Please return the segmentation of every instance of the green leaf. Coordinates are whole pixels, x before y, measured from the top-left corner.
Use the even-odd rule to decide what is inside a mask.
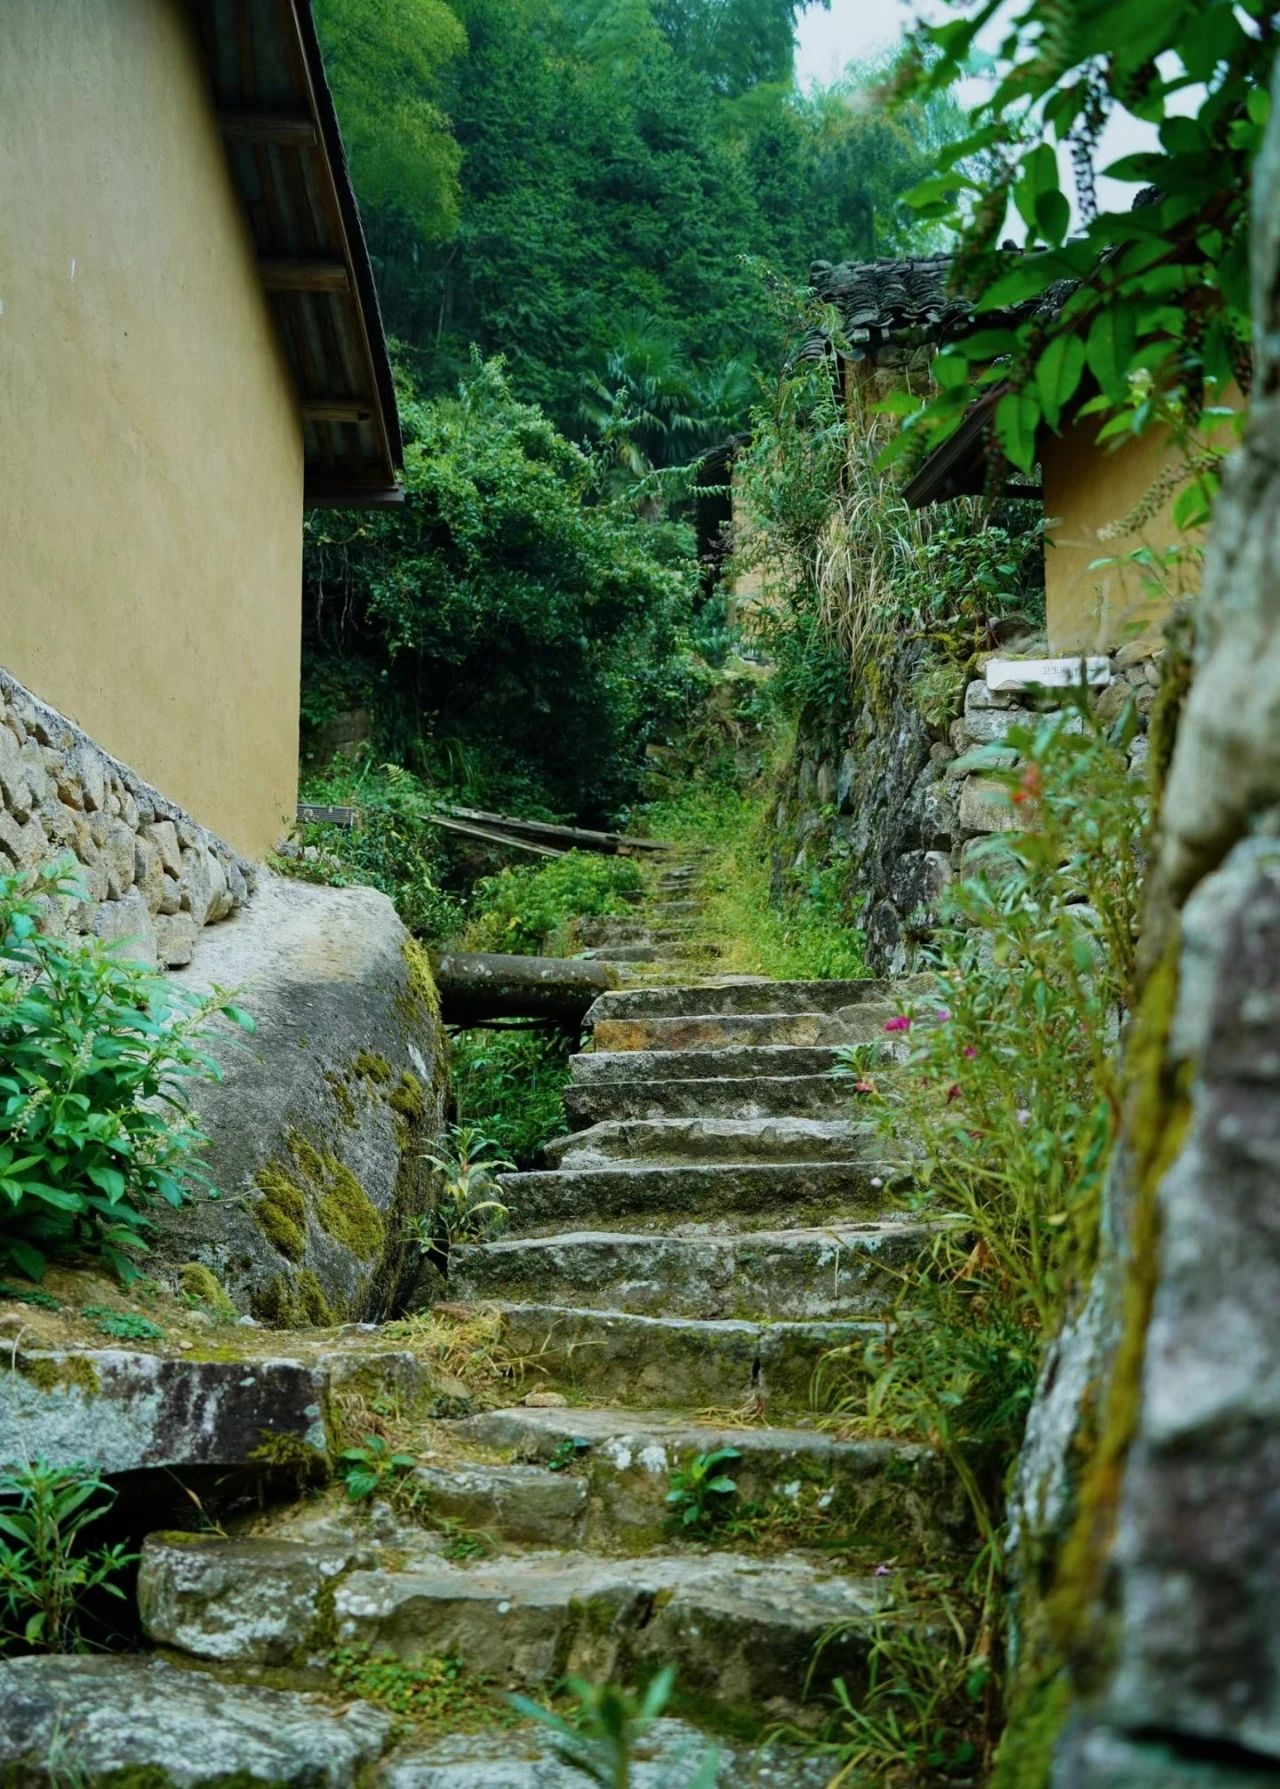
[[[1028,474],[1032,471],[1036,458],[1036,432],[1040,417],[1040,405],[1029,392],[1005,392],[997,403],[994,419],[996,436],[1005,455],[1014,466]]]
[[[1075,334],[1055,336],[1046,346],[1035,366],[1035,383],[1045,421],[1054,429],[1058,427],[1063,409],[1078,389],[1085,365],[1085,346]]]
[[[1085,359],[1107,398],[1117,404],[1123,402],[1128,394],[1127,375],[1135,350],[1135,324],[1131,310],[1121,305],[1110,304],[1095,317],[1090,329],[1085,348]]]

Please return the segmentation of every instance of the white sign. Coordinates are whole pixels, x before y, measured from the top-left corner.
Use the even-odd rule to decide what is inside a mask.
[[[989,691],[1004,693],[1038,688],[1062,688],[1083,684],[1095,687],[1106,686],[1111,680],[1111,664],[1107,656],[1077,657],[1037,659],[990,659],[984,669]]]

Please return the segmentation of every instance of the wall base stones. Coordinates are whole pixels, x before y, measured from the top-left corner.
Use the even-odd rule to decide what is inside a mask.
[[[254,869],[225,844],[95,744],[89,737],[0,669],[0,869],[30,870],[60,858],[70,858],[86,899],[46,898],[44,923],[49,930],[80,932],[123,947],[145,962],[173,968],[189,962],[199,929],[226,917],[244,905],[253,886]]]

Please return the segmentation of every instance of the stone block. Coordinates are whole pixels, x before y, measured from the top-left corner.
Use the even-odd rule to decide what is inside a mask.
[[[1090,686],[1104,686],[1111,681],[1111,661],[1106,656],[1090,656],[1082,659],[1078,656],[1032,659],[992,658],[986,662],[985,679],[989,689],[997,693],[1017,692],[1039,688],[1066,688],[1083,682]]]
[[[65,753],[62,768],[57,778],[58,796],[69,805],[91,812],[104,810],[107,792],[107,775],[102,756],[86,741],[80,740]]]
[[[836,805],[841,813],[847,813],[852,810],[858,767],[858,755],[850,748],[842,754],[838,769],[836,787]]]
[[[106,823],[102,847],[101,861],[107,873],[109,899],[119,900],[134,886],[135,872],[135,835],[121,818],[109,818]]]
[[[324,1610],[333,1583],[359,1565],[371,1566],[375,1560],[355,1544],[344,1546],[303,1545],[286,1541],[226,1541],[212,1547],[202,1538],[156,1534],[144,1543],[137,1585],[138,1606],[145,1634],[155,1644],[175,1646],[192,1657],[214,1662],[228,1660],[266,1665],[284,1665],[321,1655],[326,1648]],[[233,1583],[237,1593],[232,1599],[224,1592]],[[241,1569],[247,1559],[252,1569]]]
[[[905,852],[895,860],[889,874],[889,895],[901,918],[902,931],[909,937],[917,939],[928,934],[938,923],[942,897],[952,878],[952,870],[949,856],[939,850]]]
[[[232,903],[227,889],[225,871],[216,853],[201,843],[190,849],[184,847],[181,854],[182,869],[179,879],[181,906],[191,912],[198,928],[223,918],[230,912]]]
[[[151,917],[144,899],[136,888],[130,888],[122,898],[98,900],[89,918],[88,933],[104,943],[118,947],[122,954],[153,967],[157,961],[156,942]],[[106,871],[99,865],[87,874],[106,880]]]
[[[983,834],[1015,830],[1027,823],[1022,817],[1021,811],[1012,804],[1009,793],[1005,786],[991,778],[972,776],[961,787],[958,818],[960,831],[965,834]]]
[[[31,811],[32,802],[22,755],[23,748],[9,728],[0,728],[0,798],[11,816],[21,822],[26,821]]]
[[[836,766],[830,759],[823,759],[818,764],[816,774],[816,793],[819,804],[824,807],[832,805],[835,800],[838,782],[838,774]]]
[[[144,828],[144,835],[154,843],[159,851],[163,869],[176,877],[180,876],[182,869],[181,852],[174,822],[166,819]]]
[[[172,915],[157,913],[152,921],[158,960],[161,965],[167,968],[183,967],[192,962],[198,931],[191,914],[180,912]]]
[[[966,686],[964,705],[965,714],[969,715],[975,711],[995,709],[1006,709],[1012,705],[1013,697],[1011,693],[991,688],[985,679],[974,679]]]
[[[32,869],[50,855],[48,842],[42,829],[36,820],[30,819],[21,824],[7,811],[0,810],[0,852],[19,870]]]

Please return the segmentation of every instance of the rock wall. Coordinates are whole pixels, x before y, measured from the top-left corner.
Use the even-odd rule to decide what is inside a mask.
[[[88,901],[49,899],[45,924],[112,942],[130,940],[133,954],[150,963],[173,967],[189,963],[199,930],[243,907],[253,886],[254,869],[225,844],[104,751],[84,733],[0,669],[0,862],[24,871],[62,856],[73,857]]]
[[[1257,172],[1254,227],[1256,380],[1245,447],[1225,480],[1212,528],[1191,685],[1173,751],[1144,929],[1145,976],[1126,1051],[1128,1096],[1118,1151],[1105,1193],[1101,1258],[1092,1283],[1046,1364],[1015,1489],[1016,1648],[1013,1703],[994,1778],[1000,1789],[1245,1789],[1280,1779],[1280,1240],[1275,1183],[1280,1147],[1280,300],[1280,108],[1276,106]]]
[[[1030,724],[1055,707],[1053,695],[990,689],[985,672],[990,661],[1018,662],[996,652],[964,661],[940,659],[918,640],[901,640],[887,660],[865,671],[843,727],[832,728],[827,717],[803,727],[774,815],[777,870],[800,875],[837,864],[848,891],[852,922],[865,929],[867,965],[873,974],[899,974],[912,971],[938,919],[941,896],[953,878],[970,871],[982,842],[1016,824],[1010,805],[970,759],[979,746],[998,749],[1011,728]],[[1159,686],[1161,651],[1137,655],[1122,649],[1111,661],[1106,684],[1094,688],[1092,699],[1099,716],[1112,721],[1132,697],[1138,712],[1138,729],[1128,753],[1135,776],[1145,771],[1149,748],[1147,729]],[[1042,648],[1018,656],[1042,659]]]

